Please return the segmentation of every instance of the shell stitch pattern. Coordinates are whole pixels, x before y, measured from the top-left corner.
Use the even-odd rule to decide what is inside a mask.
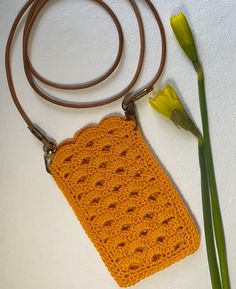
[[[163,169],[151,153],[143,138],[139,128],[135,128],[135,124],[121,116],[109,116],[101,121],[98,126],[88,126],[79,131],[74,138],[61,144],[50,167],[50,171],[57,184],[64,194],[90,239],[94,244],[111,274],[121,287],[131,286],[146,277],[165,268],[196,251],[199,246],[200,238],[196,227],[186,207]]]

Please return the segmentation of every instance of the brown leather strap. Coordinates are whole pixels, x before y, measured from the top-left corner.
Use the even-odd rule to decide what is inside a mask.
[[[100,83],[109,77],[115,70],[119,64],[122,55],[123,47],[123,33],[122,28],[118,19],[109,6],[101,0],[93,0],[99,5],[110,15],[116,27],[119,38],[119,43],[118,52],[114,62],[107,72],[93,80],[78,84],[63,84],[54,82],[46,79],[37,72],[32,65],[28,54],[29,38],[34,22],[41,10],[50,0],[29,0],[23,7],[18,14],[14,22],[9,35],[6,47],[5,62],[7,78],[10,91],[13,100],[19,112],[28,125],[28,127],[46,146],[51,147],[48,143],[48,139],[44,139],[33,123],[25,112],[20,103],[16,93],[13,81],[11,67],[11,50],[14,37],[17,28],[20,21],[26,12],[29,10],[24,26],[23,41],[23,58],[25,74],[29,83],[38,95],[50,102],[61,106],[73,108],[89,108],[104,105],[112,102],[128,94],[137,82],[142,68],[145,50],[145,37],[143,24],[141,15],[138,7],[134,0],[128,0],[136,16],[139,29],[140,43],[140,49],[139,58],[135,74],[128,85],[118,93],[107,98],[101,100],[89,102],[79,102],[77,103],[58,99],[58,98],[47,95],[40,87],[38,83],[36,83],[36,79],[49,86],[61,89],[72,90],[88,88]],[[160,65],[154,76],[145,86],[144,92],[152,90],[153,86],[161,75],[164,66],[166,55],[166,43],[163,25],[157,12],[151,1],[145,0],[154,16],[159,27],[162,41],[162,52]],[[133,102],[144,94],[136,93],[130,95],[126,104]]]

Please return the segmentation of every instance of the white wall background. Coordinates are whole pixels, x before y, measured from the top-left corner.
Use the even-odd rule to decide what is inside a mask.
[[[7,86],[4,70],[4,50],[7,37],[14,18],[26,0],[1,0],[0,5],[1,48],[0,139],[0,180],[1,184],[0,199],[0,289],[109,289],[119,288],[107,271],[95,249],[88,239],[67,203],[50,176],[45,172],[41,144],[30,134],[12,102]],[[236,94],[236,50],[236,0],[167,1],[163,0],[152,0],[160,14],[166,30],[168,53],[165,71],[157,86],[160,87],[171,81],[180,93],[199,127],[200,123],[196,77],[192,68],[177,45],[169,25],[169,16],[181,10],[187,15],[196,36],[199,53],[205,68],[207,97],[208,101],[212,142],[220,200],[224,222],[232,287],[236,288],[236,183],[235,179],[236,167]],[[37,24],[35,34],[32,40],[32,62],[41,73],[50,79],[67,82],[85,81],[104,71],[115,56],[117,40],[116,31],[109,17],[90,0],[52,1]],[[152,110],[145,97],[137,103],[138,112],[145,135],[177,185],[196,219],[201,231],[201,247],[194,255],[156,274],[135,285],[134,289],[210,289],[210,283],[203,230],[200,183],[196,140],[188,133],[179,130]],[[96,122],[110,112],[121,112],[121,101],[96,109],[82,110],[74,110],[59,108],[40,100],[26,82],[22,67],[21,37],[17,37],[13,58],[14,79],[20,100],[32,119],[60,142],[89,122]],[[62,93],[54,90],[55,95],[78,100],[90,100],[103,97],[117,91],[126,84],[135,68],[138,52],[138,37],[135,19],[127,1],[108,0],[120,19],[124,29],[126,43],[124,59],[118,72],[103,86],[80,92]],[[160,37],[150,12],[142,1],[137,1],[143,13],[147,36],[147,53],[144,69],[138,84],[140,86],[150,79],[158,64],[160,53]]]

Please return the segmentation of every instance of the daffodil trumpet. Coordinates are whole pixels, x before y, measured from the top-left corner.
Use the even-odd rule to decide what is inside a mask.
[[[217,269],[212,271],[212,264],[213,260],[208,248],[212,246],[207,239],[207,233],[206,222],[205,225],[206,239],[209,265],[211,273],[212,284],[213,288],[217,288],[230,289],[230,282],[227,259],[225,238],[218,196],[215,174],[213,160],[210,138],[208,119],[208,115],[204,81],[204,75],[203,68],[199,60],[194,40],[191,29],[187,20],[183,13],[179,13],[175,16],[171,16],[170,23],[174,33],[181,47],[193,65],[198,77],[198,83],[199,99],[203,132],[203,142],[199,146],[199,158],[202,177],[202,182],[208,182],[208,184],[202,184],[202,188],[205,192],[210,191],[210,198],[205,199],[203,195],[203,203],[206,202],[210,201],[211,207],[211,211],[213,218],[214,232],[217,248],[219,260],[221,276],[218,276]],[[206,214],[204,207],[205,204],[203,204],[203,213]],[[214,241],[212,245],[213,248]]]

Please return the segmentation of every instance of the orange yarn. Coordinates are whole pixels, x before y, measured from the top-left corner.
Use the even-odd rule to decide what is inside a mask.
[[[180,197],[166,174],[152,154],[143,139],[140,129],[135,127],[135,123],[120,116],[106,117],[98,126],[89,126],[79,131],[73,139],[60,145],[51,165],[50,170],[56,182],[64,194],[89,237],[96,247],[109,270],[119,285],[123,287],[130,286],[144,278],[172,264],[196,251],[199,245],[199,235],[195,225]]]

